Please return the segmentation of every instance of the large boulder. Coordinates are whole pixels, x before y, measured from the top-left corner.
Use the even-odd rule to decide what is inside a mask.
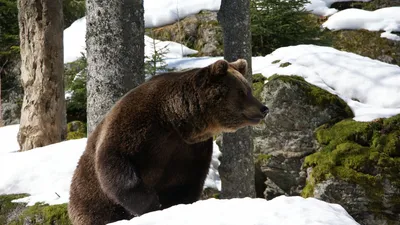
[[[269,78],[268,82],[264,84],[265,79],[260,75],[254,77],[253,83],[255,88],[254,93],[260,100],[270,108],[270,112],[260,125],[254,128],[254,150],[256,165],[256,176],[257,196],[271,199],[282,194],[287,195],[299,195],[304,187],[306,180],[306,171],[302,170],[302,165],[305,157],[317,151],[318,145],[314,137],[314,130],[323,124],[336,122],[353,116],[352,112],[345,102],[338,97],[326,91],[308,83],[303,78],[296,76],[281,76],[275,75]]]
[[[200,13],[189,16],[173,24],[153,29],[148,29],[146,34],[154,38],[165,41],[174,41],[185,45],[188,47],[199,51],[198,56],[218,56],[223,55],[222,31],[217,19],[217,12],[201,11]]]
[[[304,167],[308,169],[307,185],[303,192],[304,197],[312,196],[326,201],[342,205],[361,225],[393,225],[400,224],[400,115],[385,119],[379,119],[372,122],[357,122],[350,119],[342,121],[333,125],[327,123],[316,130],[316,139],[321,147],[318,152],[306,157]]]

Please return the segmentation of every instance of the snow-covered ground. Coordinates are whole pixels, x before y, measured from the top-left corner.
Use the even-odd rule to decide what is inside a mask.
[[[353,219],[340,205],[327,203],[313,198],[292,197],[280,196],[269,201],[262,199],[252,199],[248,198],[224,200],[210,199],[194,203],[190,205],[178,205],[162,211],[158,211],[143,215],[140,217],[131,219],[130,221],[124,220],[109,224],[112,225],[157,225],[161,224],[166,225],[205,225],[203,224],[212,225],[359,225]]]
[[[387,7],[389,8],[384,8],[373,11],[368,11],[354,8],[341,11],[329,17],[327,21],[322,26],[332,30],[339,30],[350,29],[352,30],[363,29],[371,31],[385,31],[380,36],[393,40],[400,41],[400,36],[392,33],[393,32],[400,32],[400,7]]]
[[[71,26],[64,30],[64,63],[69,63],[74,61],[83,55],[82,54],[86,55],[86,45],[85,41],[86,31],[86,19],[85,17],[78,20],[71,24]],[[185,56],[197,53],[197,51],[189,48],[181,44],[175,42],[155,40],[145,35],[145,56],[150,57],[154,54],[154,43],[157,50],[162,49],[165,47],[167,48],[167,53],[166,51],[165,57],[170,58],[181,58]]]
[[[330,8],[331,5],[336,2],[349,2],[353,0],[309,0],[309,2],[305,7],[306,10],[311,12],[314,14],[322,16],[328,16],[336,13],[339,10],[332,8]],[[372,0],[370,0],[357,0],[360,2],[368,2]]]
[[[54,144],[24,152],[18,152],[19,146],[17,140],[17,136],[19,125],[0,127],[0,172],[0,195],[5,194],[11,194],[26,193],[31,196],[14,201],[19,202],[26,202],[30,205],[40,202],[44,202],[50,204],[59,204],[68,202],[71,178],[79,160],[86,146],[86,138],[66,141]],[[205,187],[221,190],[221,183],[218,171],[220,163],[218,158],[221,154],[218,147],[214,141],[214,147],[213,158],[210,167],[208,176],[205,183]]]

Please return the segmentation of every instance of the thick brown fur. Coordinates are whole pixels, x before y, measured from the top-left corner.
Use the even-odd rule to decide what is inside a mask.
[[[118,101],[88,138],[86,150],[81,157],[72,179],[69,207],[69,215],[74,225],[99,225],[130,218],[152,211],[167,208],[174,205],[193,203],[199,199],[210,164],[212,153],[212,136],[222,132],[233,132],[242,127],[257,124],[266,114],[267,108],[252,96],[250,86],[244,78],[247,68],[245,59],[230,63],[224,60],[220,60],[207,67],[180,72],[169,73],[158,75],[131,91]]]

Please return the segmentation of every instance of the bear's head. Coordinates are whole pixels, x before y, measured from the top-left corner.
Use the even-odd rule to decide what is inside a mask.
[[[251,125],[257,125],[267,114],[269,109],[253,96],[251,86],[244,76],[246,74],[248,65],[245,59],[241,59],[230,63],[225,60],[219,60],[205,68],[200,69],[195,75],[195,84],[199,101],[198,104],[202,107],[205,117],[203,124],[207,124],[201,130],[201,132],[196,132],[186,141],[193,142],[200,141],[222,132],[234,132],[241,128]]]
[[[269,109],[253,96],[251,86],[244,76],[247,74],[247,63],[245,59],[240,59],[231,63],[224,60],[219,60],[209,66],[210,72],[209,76],[211,76],[210,80],[214,85],[216,96],[209,96],[221,104],[216,104],[216,107],[210,107],[215,123],[218,124],[223,132],[234,132],[239,129],[246,126],[258,124],[268,113]]]

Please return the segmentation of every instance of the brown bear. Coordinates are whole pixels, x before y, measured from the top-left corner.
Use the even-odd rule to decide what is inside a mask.
[[[253,97],[250,85],[243,76],[247,69],[247,63],[243,58],[231,63],[221,59],[206,67],[158,75],[129,92],[116,103],[88,138],[86,149],[80,159],[72,180],[68,210],[73,225],[100,225],[124,219],[130,219],[148,212],[167,208],[174,205],[193,203],[199,199],[209,168],[213,150],[212,137],[221,132],[233,132],[245,126],[258,124],[268,112],[268,108]]]

